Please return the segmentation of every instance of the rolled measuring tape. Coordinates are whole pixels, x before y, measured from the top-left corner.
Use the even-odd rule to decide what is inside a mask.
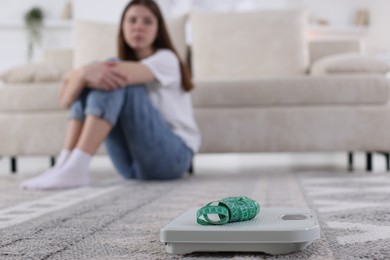
[[[251,219],[255,217],[260,211],[260,206],[258,202],[254,200],[247,197],[229,197],[218,201],[214,201],[207,204],[201,208],[197,212],[197,223],[203,225],[220,225],[233,222],[246,221]],[[209,215],[214,215],[214,219],[211,219]]]

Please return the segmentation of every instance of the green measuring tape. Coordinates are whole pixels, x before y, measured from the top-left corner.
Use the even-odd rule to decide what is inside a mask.
[[[254,200],[247,197],[229,197],[218,201],[214,201],[207,204],[201,208],[197,212],[197,223],[203,225],[220,225],[233,222],[244,221],[249,220],[253,218],[258,214],[260,210],[260,206],[257,201]],[[210,219],[209,214],[217,215],[219,219]]]

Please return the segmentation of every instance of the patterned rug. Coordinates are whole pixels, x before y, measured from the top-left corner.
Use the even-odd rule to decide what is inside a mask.
[[[170,182],[149,182],[123,181],[112,174],[95,177],[94,184],[90,187],[64,191],[44,192],[24,191],[17,189],[17,185],[23,178],[19,176],[0,176],[0,259],[182,259],[361,259],[388,259],[390,255],[390,215],[390,174],[375,173],[311,172],[298,173],[274,170],[270,171],[251,169],[246,171],[236,172],[197,172],[195,176],[187,176],[181,180]],[[167,254],[163,244],[159,242],[159,232],[161,228],[190,207],[201,207],[207,202],[226,197],[240,195],[247,196],[258,200],[263,207],[311,207],[316,209],[321,226],[321,238],[302,251],[280,256],[271,256],[260,253],[199,253],[181,256]]]

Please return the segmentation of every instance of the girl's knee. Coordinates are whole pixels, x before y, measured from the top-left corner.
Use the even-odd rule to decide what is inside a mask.
[[[87,99],[87,105],[97,105],[95,104],[102,105],[107,105],[110,103],[120,103],[123,98],[123,89],[118,89],[116,90],[109,91],[101,90],[93,90],[89,92]]]
[[[89,100],[89,102],[93,101],[97,101],[101,99],[105,99],[111,94],[110,91],[108,91],[95,89],[91,91],[90,91],[87,98],[87,103]]]

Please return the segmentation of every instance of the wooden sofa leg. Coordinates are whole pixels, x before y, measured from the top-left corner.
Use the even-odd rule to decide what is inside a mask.
[[[354,170],[353,165],[353,156],[354,156],[353,152],[348,152],[348,171],[352,172]]]
[[[17,170],[17,159],[16,157],[12,157],[10,158],[11,166],[11,172],[12,174],[16,174]]]
[[[190,175],[193,175],[194,173],[193,161],[192,160],[189,168],[188,171]]]
[[[390,153],[389,152],[385,152],[384,154],[386,159],[386,167],[387,171],[390,171]]]
[[[56,159],[54,156],[51,156],[50,159],[50,166],[53,167],[55,165]]]
[[[366,152],[366,170],[367,172],[371,172],[373,167],[372,162],[372,152]]]
[[[367,152],[366,155],[366,169],[368,172],[372,171],[373,166],[372,155],[374,153],[370,152]],[[376,152],[385,156],[386,164],[386,170],[389,171],[390,171],[390,153],[388,152],[378,152],[380,151]]]

